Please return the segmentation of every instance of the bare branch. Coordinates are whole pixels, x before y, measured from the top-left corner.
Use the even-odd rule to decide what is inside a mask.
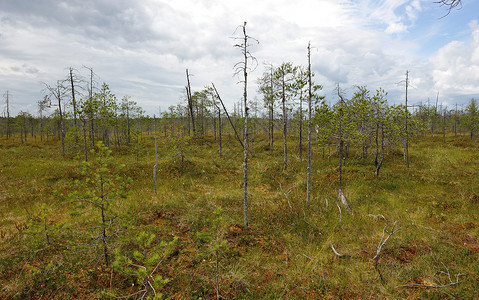
[[[339,210],[340,216],[339,222],[341,222],[342,216],[341,208],[340,208],[339,204],[336,203]]]
[[[441,19],[449,15],[452,9],[453,9],[457,8],[458,10],[462,8],[463,6],[462,1],[460,0],[439,0],[434,2],[438,4],[442,7],[442,6],[446,6],[447,7],[447,11],[445,15],[440,18]]]
[[[401,285],[396,287],[397,288],[405,287],[418,288],[422,287],[425,288],[443,288],[456,285],[459,283],[459,277],[461,276],[465,276],[465,274],[461,274],[456,274],[456,281],[452,281],[448,284],[440,285],[430,285],[420,284],[414,283]],[[448,275],[450,279],[450,274],[448,274]]]
[[[336,249],[335,249],[333,244],[331,244],[331,249],[333,250],[334,254],[338,256],[339,257],[343,257],[343,255],[337,252]]]
[[[281,184],[277,179],[276,181],[276,178],[272,176],[272,177],[279,185],[281,191],[285,197],[288,203],[290,209],[292,212],[292,207],[288,196],[291,191],[291,188],[286,194],[284,191]]]

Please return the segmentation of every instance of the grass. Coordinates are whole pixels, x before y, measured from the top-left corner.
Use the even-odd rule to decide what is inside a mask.
[[[178,237],[179,241],[176,251],[164,258],[157,272],[171,281],[160,290],[167,298],[180,299],[214,298],[215,257],[210,244],[197,238],[197,232],[212,233],[215,208],[222,206],[222,220],[218,230],[219,238],[227,241],[227,247],[220,251],[220,294],[226,299],[318,299],[407,298],[412,299],[475,298],[479,278],[479,210],[479,157],[478,144],[463,137],[449,136],[445,145],[440,137],[415,138],[410,144],[411,166],[407,170],[400,151],[393,151],[386,157],[379,177],[375,178],[372,157],[362,160],[351,158],[346,161],[344,190],[354,214],[338,211],[336,191],[338,177],[335,158],[323,161],[319,148],[313,155],[312,190],[312,206],[306,206],[306,155],[300,163],[295,139],[290,139],[288,169],[283,171],[282,148],[278,138],[272,155],[264,138],[257,138],[253,145],[249,163],[250,230],[243,229],[242,152],[235,139],[224,139],[223,157],[219,157],[216,143],[209,138],[198,146],[194,144],[187,147],[185,165],[171,160],[166,143],[159,142],[158,193],[153,192],[152,172],[154,163],[153,141],[148,137],[145,150],[139,162],[127,148],[113,149],[114,162],[124,164],[123,175],[133,179],[128,198],[116,200],[114,208],[120,216],[120,231],[108,246],[125,254],[132,254],[139,232],[155,233],[157,244]],[[82,178],[80,162],[73,153],[61,159],[59,142],[15,144],[10,141],[0,140],[0,268],[0,298],[103,298],[108,293],[124,296],[135,292],[134,280],[104,265],[100,248],[89,244],[89,234],[82,231],[98,218],[96,211],[73,212],[68,194],[74,189],[73,180]],[[383,214],[391,225],[396,220],[398,230],[384,246],[378,264],[382,280],[372,261],[385,224],[382,220],[371,218],[368,214]],[[47,244],[41,224],[34,222],[43,202],[54,212],[46,218],[52,242]],[[441,285],[449,283],[447,271],[454,282],[456,274],[461,274],[458,284],[438,289],[399,287],[405,284]],[[332,244],[343,257],[336,257],[331,248]]]

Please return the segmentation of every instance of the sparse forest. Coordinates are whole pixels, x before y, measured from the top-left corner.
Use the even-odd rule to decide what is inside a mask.
[[[98,83],[93,68],[69,69],[64,78],[54,83],[45,83],[44,98],[37,103],[37,113],[22,111],[13,117],[8,110],[11,92],[4,92],[6,112],[0,119],[0,297],[19,299],[79,298],[186,299],[355,299],[370,298],[393,299],[470,299],[477,297],[479,277],[479,181],[479,107],[474,98],[465,105],[444,108],[436,99],[407,99],[408,77],[405,69],[405,102],[395,105],[381,87],[336,87],[335,97],[327,99],[311,68],[310,46],[305,44],[305,63],[299,66],[287,61],[260,69],[253,55],[257,41],[249,35],[246,22],[237,31],[238,64],[234,66],[239,84],[244,85],[244,93],[233,108],[226,106],[215,83],[193,91],[190,74],[186,69],[184,99],[160,114],[148,117],[132,96],[117,97],[107,83]],[[261,98],[256,99],[247,95],[248,87],[254,86]],[[256,82],[248,79],[250,71],[262,74]],[[348,98],[344,88],[355,91]]]

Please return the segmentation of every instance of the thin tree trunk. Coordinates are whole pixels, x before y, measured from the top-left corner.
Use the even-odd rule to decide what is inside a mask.
[[[443,112],[443,143],[446,143],[446,116],[447,107],[446,107]]]
[[[273,149],[274,133],[274,109],[272,104],[269,111],[270,116],[269,120],[270,120],[269,124],[270,130],[269,129],[270,135],[270,152],[273,153]]]
[[[81,120],[82,122],[83,135],[84,153],[85,162],[89,161],[88,160],[87,152],[87,146],[86,129],[86,120]]]
[[[246,25],[246,21],[243,26],[244,42],[243,48],[244,60],[243,72],[244,78],[244,115],[245,119],[244,136],[244,162],[243,166],[244,172],[244,225],[247,230],[249,225],[248,214],[248,192],[247,188],[248,184],[248,127],[248,114],[247,91],[247,67],[248,53],[247,48],[248,44],[247,42]]]
[[[77,109],[75,95],[74,83],[73,74],[73,70],[70,66],[70,78],[72,97],[72,102],[74,114],[74,122],[75,128],[77,125]]]
[[[62,110],[61,105],[61,96],[60,85],[58,82],[57,91],[57,97],[59,110],[60,118],[60,129],[62,148],[62,155],[64,158],[65,154],[65,149],[64,136],[65,138],[64,131],[64,127]]]
[[[312,82],[311,78],[312,76],[311,71],[310,48],[310,43],[308,43],[308,99],[308,156],[307,179],[307,204],[310,205],[311,183],[311,137],[312,127],[311,120],[312,98],[312,89],[311,91]],[[324,145],[323,147],[323,160],[324,158]]]
[[[105,209],[104,203],[105,199],[104,190],[104,181],[102,176],[100,179],[100,189],[101,203],[100,210],[101,208],[102,228],[102,233],[101,237],[103,245],[104,255],[104,257],[107,268],[109,264],[108,251],[106,237],[107,239],[106,232],[106,227],[107,227],[105,215],[104,211]]]
[[[193,137],[196,139],[197,139],[196,132],[195,122],[194,118],[193,107],[191,89],[189,77],[188,69],[186,69],[187,83],[186,89],[188,101],[189,110],[190,114],[191,121],[193,133]],[[197,141],[196,141],[197,143],[199,142]]]
[[[384,156],[384,125],[385,124],[381,123],[381,158],[379,161],[378,158],[379,154],[378,140],[379,122],[377,125],[376,134],[376,147],[375,166],[375,176],[379,176],[379,172],[383,162]]]
[[[219,152],[220,158],[222,155],[222,131],[221,114],[219,107],[218,110],[218,128],[219,148]]]
[[[303,91],[301,90],[300,100],[299,117],[299,153],[300,163],[302,163],[302,141],[303,121],[302,102],[302,93]]]
[[[283,121],[283,134],[284,154],[284,170],[288,169],[287,168],[287,124],[286,105],[285,85],[285,76],[284,71],[283,69],[282,80],[282,101]]]
[[[407,167],[409,170],[409,164],[408,145],[408,102],[407,95],[408,97],[408,87],[409,83],[408,74],[408,70],[406,73],[406,87],[405,106],[405,131],[404,150],[404,159],[405,159],[407,163]]]
[[[153,125],[154,127],[154,131],[155,137],[154,135],[155,149],[155,164],[153,170],[154,189],[156,195],[157,191],[156,174],[158,163],[157,146],[157,142],[156,123],[156,117],[154,114],[154,121]]]

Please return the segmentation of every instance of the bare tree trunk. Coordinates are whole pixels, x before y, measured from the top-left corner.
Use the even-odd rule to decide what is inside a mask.
[[[192,127],[193,133],[193,137],[197,140],[195,123],[194,116],[193,107],[191,89],[189,77],[188,69],[186,69],[187,83],[186,89],[188,102],[189,109]]]
[[[103,245],[105,263],[108,268],[109,263],[108,252],[106,237],[107,237],[106,232],[106,227],[107,227],[105,215],[104,199],[105,197],[103,187],[104,189],[104,181],[102,177],[100,177],[100,189],[101,193],[100,195],[101,199],[101,203],[100,210],[101,208],[102,228],[102,232],[101,237]]]
[[[248,127],[248,114],[247,91],[247,66],[248,56],[247,45],[246,23],[245,21],[243,27],[244,43],[243,47],[244,61],[243,71],[244,79],[244,110],[245,116],[244,139],[244,162],[243,166],[244,172],[244,225],[247,230],[249,225],[248,214],[248,192],[247,188],[248,184]]]
[[[270,152],[273,153],[273,149],[274,131],[274,96],[273,87],[274,89],[273,76],[273,68],[271,65],[270,74],[270,93],[271,93],[270,97],[271,97],[270,101],[271,101],[269,113],[270,113],[270,124],[269,122],[270,130]]]
[[[407,101],[409,80],[408,77],[408,70],[406,73],[406,87],[405,106],[405,131],[404,150],[404,159],[405,159],[407,163],[407,167],[409,170],[409,164],[408,145],[408,105]]]
[[[457,102],[456,104],[455,115],[454,120],[455,118],[454,122],[455,120],[454,125],[454,132],[456,138],[457,135],[457,125],[458,121],[457,114]]]
[[[61,139],[62,147],[62,155],[64,158],[65,154],[65,149],[64,136],[65,138],[64,130],[64,126],[62,110],[61,105],[61,98],[60,83],[58,83],[57,90],[57,97],[59,110],[60,120]]]
[[[221,114],[219,107],[218,109],[218,127],[219,147],[219,155],[222,156],[222,131]]]
[[[303,121],[302,102],[302,93],[303,91],[301,90],[300,100],[299,117],[299,153],[300,163],[302,163],[302,141]]]
[[[82,121],[83,137],[84,154],[85,162],[89,161],[88,160],[87,152],[87,146],[86,129],[86,120],[80,120]]]
[[[446,143],[446,116],[447,106],[443,111],[443,143]]]
[[[379,123],[377,123],[376,134],[376,147],[375,166],[375,176],[379,176],[379,172],[383,162],[384,156],[384,125],[385,124],[381,123],[381,156],[380,160],[378,160],[379,156],[378,136],[379,130]]]
[[[284,170],[288,169],[287,168],[287,118],[286,105],[285,84],[285,76],[284,71],[283,69],[282,80],[282,101],[283,121],[283,133],[284,153]]]
[[[248,49],[248,38],[250,38],[246,33],[246,27],[247,23],[245,21],[241,27],[243,32],[243,36],[237,39],[242,41],[242,44],[237,44],[234,46],[240,48],[244,58],[244,61],[237,64],[236,70],[235,74],[243,73],[244,83],[243,97],[244,99],[244,115],[245,119],[244,136],[244,161],[243,165],[244,177],[244,226],[247,230],[249,226],[248,211],[248,148],[248,118],[249,112],[247,97],[247,89],[248,63],[248,59],[251,59],[254,63],[255,59],[249,52]]]
[[[154,121],[153,125],[154,127],[154,131],[155,137],[154,135],[155,147],[155,164],[153,169],[153,173],[154,187],[155,195],[157,192],[156,176],[158,163],[157,148],[157,141],[156,124],[156,117],[154,114]]]
[[[312,98],[312,81],[311,66],[310,43],[308,43],[308,99],[308,156],[307,179],[307,205],[310,205],[311,183],[311,137],[312,127],[311,120]],[[324,157],[324,145],[323,147],[323,159]]]
[[[70,66],[70,78],[72,97],[72,101],[74,116],[74,122],[75,128],[77,125],[77,109],[75,95],[74,83],[73,74],[73,70]]]
[[[343,115],[344,101],[342,96],[341,96],[339,84],[338,83],[337,89],[338,95],[340,99],[339,116],[339,147],[338,151],[339,161],[339,188],[341,191],[342,187],[342,177],[343,157],[343,149],[344,145],[343,134]]]
[[[10,128],[10,120],[9,103],[9,91],[7,90],[5,95],[6,99],[6,106],[7,116],[6,125],[6,129],[7,141],[11,135]]]
[[[270,115],[270,124],[269,122],[270,129],[270,152],[273,153],[273,149],[274,133],[274,109],[272,104],[269,111]]]

